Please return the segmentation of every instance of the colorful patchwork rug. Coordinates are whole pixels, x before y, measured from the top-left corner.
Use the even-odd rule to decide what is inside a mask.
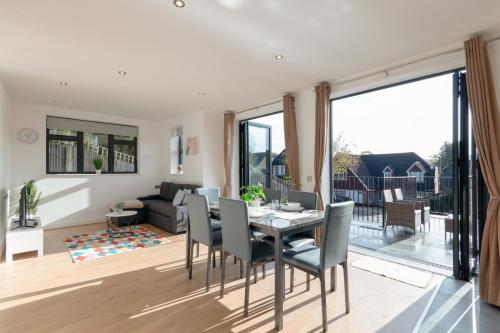
[[[98,231],[90,233],[84,233],[64,238],[64,241],[74,262],[82,262],[94,259],[131,251],[142,248],[146,248],[163,244],[170,243],[170,240],[147,229],[145,226],[138,225],[133,235],[121,238],[109,238],[107,231]]]

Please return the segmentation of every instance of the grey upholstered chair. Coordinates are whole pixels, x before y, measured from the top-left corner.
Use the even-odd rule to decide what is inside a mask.
[[[267,189],[267,187],[264,191],[266,198],[266,202],[269,203],[275,200],[281,201],[281,190],[277,189]]]
[[[244,316],[248,317],[249,287],[251,269],[274,260],[274,247],[267,243],[257,240],[251,239],[248,215],[248,209],[247,204],[243,201],[224,198],[220,198],[220,213],[222,224],[222,267],[220,297],[223,298],[224,294],[224,285],[225,275],[226,257],[228,253],[233,254],[241,260],[245,261],[246,265],[245,295],[244,310]]]
[[[306,245],[290,249],[284,252],[283,264],[288,264],[293,268],[297,268],[315,276],[320,279],[321,289],[323,331],[327,330],[326,296],[325,281],[325,272],[330,268],[331,278],[331,292],[336,291],[336,265],[343,265],[344,278],[346,313],[350,313],[349,296],[347,255],[349,236],[349,232],[353,214],[354,202],[343,202],[345,203],[331,204],[327,205],[325,212],[325,219],[323,225],[323,232],[321,246],[320,248],[310,245]],[[291,277],[291,290],[292,292],[293,280]]]
[[[205,195],[208,199],[209,203],[217,202],[219,201],[220,193],[220,188],[218,187],[205,187],[203,188],[197,188],[196,190],[196,194],[203,195]]]
[[[318,197],[317,193],[313,192],[308,192],[290,191],[288,194],[288,202],[298,202],[306,209],[313,210],[317,209],[317,203]],[[315,242],[315,231],[314,229],[291,235],[285,236],[283,240],[284,242],[284,246],[290,248],[296,247],[309,244],[309,245],[313,245]]]
[[[211,226],[211,220],[209,214],[207,197],[202,195],[189,194],[187,198],[187,208],[189,216],[191,239],[189,265],[189,279],[193,278],[192,277],[193,255],[195,242],[208,246],[206,281],[206,291],[209,291],[210,286],[211,268],[211,259],[213,254],[213,265],[215,266],[215,250],[221,250],[222,240],[222,230],[214,230]]]

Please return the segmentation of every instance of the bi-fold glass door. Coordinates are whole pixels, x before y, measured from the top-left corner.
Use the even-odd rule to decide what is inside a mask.
[[[272,172],[272,156],[271,149],[272,145],[271,126],[243,120],[240,124],[240,181],[241,185],[257,184],[260,183],[266,187],[270,187]]]
[[[488,196],[478,159],[475,141],[473,136],[467,91],[467,75],[465,71],[456,71],[453,79],[454,87],[453,120],[453,177],[454,181],[453,186],[453,272],[456,279],[469,280],[472,274],[477,273],[477,269],[481,243],[482,233],[484,226]]]

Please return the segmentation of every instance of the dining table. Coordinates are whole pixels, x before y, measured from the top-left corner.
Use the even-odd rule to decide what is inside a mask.
[[[275,316],[275,328],[278,332],[283,329],[283,310],[285,283],[283,264],[284,237],[290,235],[317,228],[323,224],[324,218],[324,211],[316,210],[305,210],[293,212],[277,209],[273,210],[268,207],[263,207],[259,209],[255,209],[249,206],[249,220],[251,229],[261,232],[274,238],[275,266],[275,295],[274,300]],[[218,205],[210,205],[210,213],[212,218],[216,219],[220,219],[220,211]]]

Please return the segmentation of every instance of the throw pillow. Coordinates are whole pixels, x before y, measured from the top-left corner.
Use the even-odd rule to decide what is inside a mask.
[[[178,206],[182,205],[183,202],[185,197],[185,193],[184,190],[179,189],[175,195],[175,196],[172,202],[173,206]]]
[[[183,200],[182,205],[186,205],[187,203],[188,196],[185,195]],[[184,189],[184,193],[187,194],[192,194],[192,190],[188,189]]]

